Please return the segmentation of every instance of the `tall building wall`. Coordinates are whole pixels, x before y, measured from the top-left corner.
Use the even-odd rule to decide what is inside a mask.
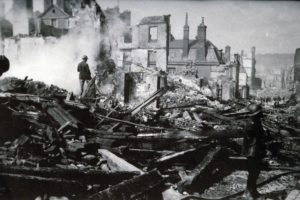
[[[296,49],[294,60],[294,80],[296,83],[296,81],[300,82],[300,48]]]

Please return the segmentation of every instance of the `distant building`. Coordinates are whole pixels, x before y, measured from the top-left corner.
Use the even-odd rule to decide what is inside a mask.
[[[225,63],[222,50],[219,50],[211,41],[207,40],[206,33],[207,27],[204,22],[204,18],[202,18],[202,22],[198,27],[196,39],[190,41],[189,34],[188,16],[186,13],[186,21],[183,30],[183,40],[177,40],[171,37],[169,48],[169,58],[168,71],[171,73],[183,72],[187,67],[191,67],[195,68],[199,76],[204,77],[211,77],[212,66],[219,66]]]
[[[44,11],[46,11],[49,7],[53,5],[53,4],[58,6],[59,7],[65,11],[63,12],[69,13],[67,14],[72,15],[72,12],[73,10],[76,6],[77,5],[82,1],[80,0],[44,0]]]
[[[1,35],[0,39],[9,38],[7,37],[12,37],[13,35],[13,27],[12,23],[4,18],[1,18],[0,16],[0,37]]]
[[[5,6],[4,2],[0,0],[0,40],[8,37],[12,37],[13,35],[13,27],[11,22],[6,19],[4,13],[5,15]]]
[[[257,48],[253,47],[251,49],[251,55],[249,56],[245,54],[244,55],[244,51],[242,51],[241,56],[241,65],[244,69],[246,73],[247,77],[247,83],[251,88],[255,87],[255,81],[256,67],[255,69],[256,64],[255,53],[256,49]]]
[[[296,83],[296,81],[300,82],[300,48],[296,49],[296,50],[294,58],[294,80]]]
[[[106,20],[108,24],[113,23],[116,19],[120,19],[121,21],[125,23],[126,26],[130,26],[131,24],[131,12],[129,11],[125,11],[121,13],[119,7],[117,6],[112,8],[108,8],[105,10],[103,10],[105,17]]]
[[[58,4],[51,4],[39,17],[39,30],[38,32],[42,34],[44,36],[60,36],[68,32],[69,28],[69,20],[72,16],[70,15],[63,10]]]

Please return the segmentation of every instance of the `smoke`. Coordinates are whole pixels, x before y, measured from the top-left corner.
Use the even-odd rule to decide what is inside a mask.
[[[86,54],[89,58],[88,63],[93,74],[96,65],[99,48],[100,35],[98,29],[94,27],[93,21],[89,18],[87,18],[89,11],[84,9],[75,20],[76,26],[70,30],[68,34],[59,38],[49,37],[45,38],[39,37],[28,37],[6,40],[5,43],[5,53],[11,62],[11,69],[5,76],[15,76],[19,78],[23,78],[27,76],[36,80],[43,81],[48,84],[54,84],[76,93],[79,91],[79,81],[77,69],[78,62],[81,62],[81,57]]]
[[[119,50],[118,44],[118,40],[125,30],[125,25],[117,16],[113,16],[111,21],[108,26],[107,31],[103,32],[100,29],[100,24],[99,17],[96,16],[94,7],[86,7],[83,9],[78,9],[76,14],[70,22],[71,29],[67,34],[59,38],[49,37],[45,38],[41,37],[25,37],[10,39],[5,39],[5,55],[11,60],[11,70],[4,76],[14,76],[22,79],[27,76],[32,79],[45,82],[47,84],[53,84],[66,89],[75,93],[79,93],[79,76],[77,70],[78,63],[81,62],[82,55],[87,55],[89,58],[88,62],[93,76],[97,67],[102,67],[99,56],[100,48],[104,48],[108,53],[106,56],[116,61]]]

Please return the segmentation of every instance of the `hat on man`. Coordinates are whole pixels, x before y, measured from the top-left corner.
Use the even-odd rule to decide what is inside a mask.
[[[256,116],[256,115],[261,113],[262,112],[262,108],[261,106],[254,103],[253,103],[249,105],[248,104],[247,108],[250,113],[249,115],[252,116]]]

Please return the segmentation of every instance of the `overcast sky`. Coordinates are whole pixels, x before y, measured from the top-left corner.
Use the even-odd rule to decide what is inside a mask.
[[[207,1],[191,1],[187,0],[181,1],[167,0],[169,1],[133,0],[118,0],[121,10],[128,9],[132,11],[132,24],[138,23],[141,18],[145,16],[171,14],[171,30],[176,39],[181,39],[183,34],[183,28],[185,17],[185,12],[189,13],[190,38],[195,38],[197,27],[201,21],[201,17],[205,17],[205,22],[207,26],[207,38],[213,42],[219,48],[224,48],[227,44],[232,47],[233,52],[240,52],[243,48],[246,52],[250,51],[251,46],[257,46],[257,53],[294,53],[296,48],[300,48],[300,2],[292,1]],[[117,0],[97,0],[103,8],[112,7],[118,4]]]
[[[132,24],[137,24],[144,16],[162,15],[171,14],[171,30],[176,39],[181,39],[183,34],[183,28],[186,11],[189,14],[190,38],[195,38],[197,27],[201,21],[201,17],[205,17],[205,22],[207,26],[207,38],[215,44],[219,48],[223,49],[227,45],[232,46],[232,52],[239,52],[243,49],[249,53],[251,46],[256,46],[258,53],[294,53],[296,48],[300,48],[300,2],[294,1],[195,1],[185,0],[181,1],[169,0],[119,0],[120,10],[131,10],[132,14]],[[113,7],[118,5],[118,0],[97,0],[102,8]],[[35,9],[42,9],[42,4],[43,0],[34,0],[35,4]]]

